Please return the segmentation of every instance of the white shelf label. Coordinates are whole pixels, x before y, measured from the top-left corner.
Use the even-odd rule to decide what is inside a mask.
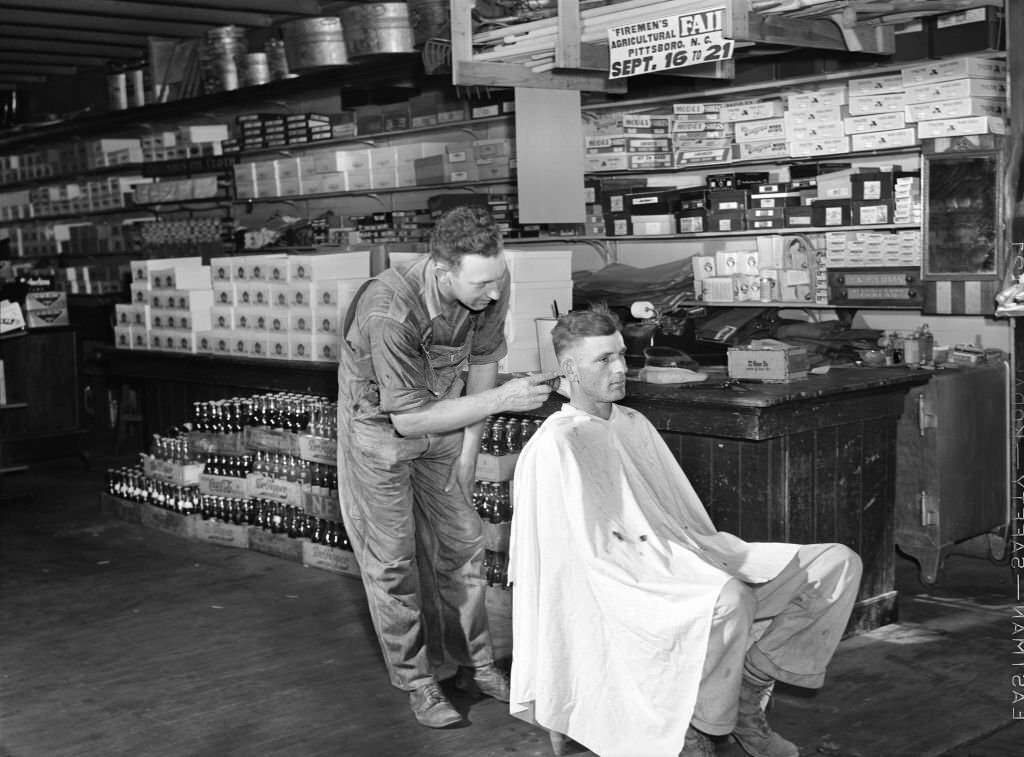
[[[725,8],[716,8],[692,13],[616,26],[608,29],[610,61],[609,78],[614,79],[727,60],[733,57],[734,41],[723,37]]]

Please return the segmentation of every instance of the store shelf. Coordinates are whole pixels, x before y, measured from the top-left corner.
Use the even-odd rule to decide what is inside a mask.
[[[10,402],[5,404],[0,404],[0,411],[23,409],[28,407],[28,404],[24,402]]]
[[[4,152],[47,143],[66,137],[78,137],[99,133],[150,132],[161,122],[174,122],[204,114],[215,117],[219,111],[226,118],[242,108],[280,106],[282,99],[318,90],[378,91],[393,87],[412,90],[422,73],[420,53],[402,53],[370,57],[347,65],[315,72],[296,78],[276,81],[262,85],[118,111],[89,114],[47,125],[26,124],[22,130],[13,130],[0,135],[0,151]]]
[[[154,211],[141,206],[111,208],[38,216],[22,219],[0,221],[0,227],[5,227],[29,224],[79,220],[88,223],[91,218],[99,216],[110,216],[154,213]]]
[[[424,192],[435,192],[443,190],[472,190],[478,187],[515,184],[517,178],[513,175],[507,178],[480,180],[454,183],[446,183],[370,189],[362,190],[268,197],[264,198],[238,198],[231,200],[231,204],[268,203],[291,203],[349,197],[372,197],[378,195]]]

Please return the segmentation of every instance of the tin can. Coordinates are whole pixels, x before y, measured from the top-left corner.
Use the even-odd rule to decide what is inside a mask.
[[[771,302],[773,299],[773,288],[776,281],[770,277],[761,277],[759,281],[759,298],[761,302]]]
[[[108,107],[112,110],[124,110],[128,108],[128,98],[127,75],[124,69],[111,71],[106,77],[108,101]]]
[[[920,345],[917,336],[912,336],[903,338],[903,357],[905,364],[912,367],[920,365],[921,361]]]

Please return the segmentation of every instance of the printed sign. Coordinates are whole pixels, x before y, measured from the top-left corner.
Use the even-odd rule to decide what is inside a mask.
[[[723,37],[725,8],[718,8],[693,13],[623,25],[609,28],[608,35],[610,58],[609,78],[613,79],[657,72],[731,59],[734,51],[734,41]]]

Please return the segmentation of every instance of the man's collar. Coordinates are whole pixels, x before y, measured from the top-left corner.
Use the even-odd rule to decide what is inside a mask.
[[[436,271],[435,261],[430,257],[423,268],[423,290],[424,302],[428,316],[432,320],[434,320],[442,315],[445,309],[441,299]]]

